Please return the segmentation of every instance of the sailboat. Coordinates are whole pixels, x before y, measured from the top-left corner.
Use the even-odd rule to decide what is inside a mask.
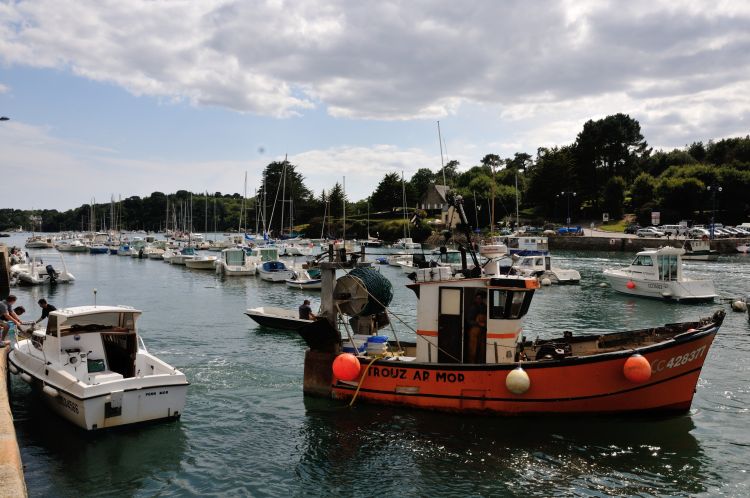
[[[381,247],[384,242],[376,237],[372,237],[370,233],[370,217],[369,202],[370,200],[368,196],[367,205],[367,239],[361,242],[362,245],[366,247]]]

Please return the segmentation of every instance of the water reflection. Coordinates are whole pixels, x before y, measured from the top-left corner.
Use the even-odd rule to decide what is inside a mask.
[[[384,493],[449,494],[501,494],[546,495],[568,493],[583,489],[609,494],[680,494],[705,492],[706,469],[711,468],[696,438],[692,436],[693,422],[689,416],[670,418],[539,417],[507,418],[464,416],[363,405],[351,409],[321,399],[305,398],[307,416],[301,430],[302,454],[296,470],[305,488],[319,486],[342,490],[356,485],[355,494],[371,494],[374,489]],[[401,475],[402,469],[409,469],[409,475]]]

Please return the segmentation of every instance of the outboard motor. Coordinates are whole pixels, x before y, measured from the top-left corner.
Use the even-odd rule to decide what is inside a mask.
[[[138,252],[138,257],[139,259],[143,259],[144,255],[144,249],[145,248],[141,247]]]
[[[47,264],[45,268],[51,283],[55,283],[58,277],[58,274],[51,264]]]

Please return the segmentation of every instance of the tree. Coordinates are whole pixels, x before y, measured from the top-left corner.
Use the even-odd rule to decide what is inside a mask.
[[[436,172],[434,177],[437,184],[443,184],[443,171],[445,171],[445,183],[450,186],[454,185],[459,175],[458,168],[460,165],[459,161],[451,160]]]
[[[435,181],[435,176],[429,168],[419,168],[413,175],[409,181],[414,194],[417,200],[421,199],[425,194],[429,185]]]
[[[572,147],[539,148],[536,163],[528,168],[527,172],[528,178],[528,187],[526,191],[526,198],[528,202],[536,207],[544,217],[561,219],[565,218],[565,209],[559,196],[562,191],[574,191],[576,181]]]
[[[630,182],[639,172],[638,167],[644,155],[648,154],[648,146],[641,133],[639,121],[619,113],[597,121],[589,120],[578,135],[574,146],[576,175],[579,180],[578,190],[585,199],[597,207],[606,179],[619,176]]]
[[[406,195],[409,200],[414,199],[412,183],[403,184],[400,174],[395,173],[387,173],[380,182],[371,196],[371,208],[375,211],[389,211],[403,206],[404,202],[403,190],[406,189]]]
[[[623,212],[623,207],[625,196],[625,192],[626,184],[624,179],[618,176],[609,179],[605,186],[604,192],[603,207],[604,211],[608,213],[612,219],[621,219]]]
[[[637,209],[641,208],[654,201],[656,186],[656,179],[647,173],[641,173],[634,181],[631,187],[631,195],[633,207]]]
[[[328,212],[331,217],[339,217],[343,216],[343,208],[346,197],[342,186],[337,181],[334,186],[329,191],[327,199],[329,203]]]

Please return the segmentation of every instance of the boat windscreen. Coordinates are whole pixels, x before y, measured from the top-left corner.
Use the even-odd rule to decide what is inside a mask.
[[[226,264],[233,266],[243,266],[245,259],[245,254],[243,250],[239,250],[237,251],[228,251],[226,254]]]

